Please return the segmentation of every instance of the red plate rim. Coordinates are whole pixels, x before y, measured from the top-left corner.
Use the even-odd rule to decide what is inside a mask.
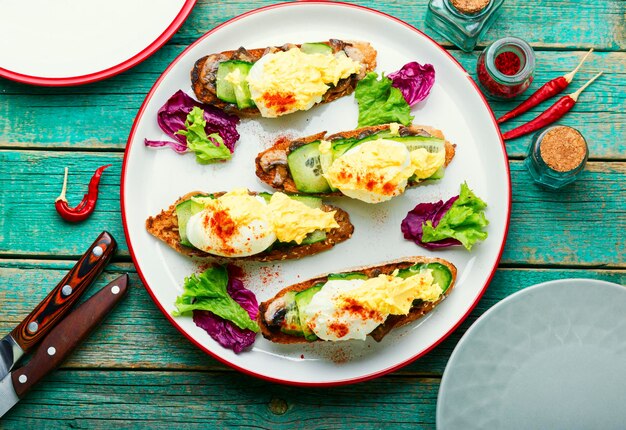
[[[321,5],[331,5],[359,9],[385,17],[405,26],[411,30],[426,37],[457,65],[461,70],[466,71],[455,58],[429,36],[407,23],[386,13],[367,7],[348,3],[325,1],[294,1],[261,7],[244,13],[224,22],[206,33],[186,48],[166,69],[157,80],[144,100],[134,121],[128,139],[123,161],[121,180],[121,212],[125,236],[130,254],[142,282],[156,305],[174,327],[192,343],[203,351],[217,360],[245,374],[272,382],[296,386],[319,387],[330,387],[358,383],[379,377],[399,369],[409,364],[428,353],[450,335],[469,316],[484,294],[496,271],[503,252],[509,227],[512,199],[512,192],[508,156],[505,145],[500,132],[500,141],[505,159],[505,167],[508,183],[508,190],[507,213],[503,238],[497,258],[489,276],[478,295],[467,311],[451,328],[429,347],[412,357],[402,362],[382,370],[360,377],[330,382],[302,382],[270,377],[241,367],[214,353],[202,345],[185,332],[172,316],[158,301],[154,293],[148,284],[137,262],[129,234],[124,203],[126,170],[129,152],[139,120],[142,116],[148,103],[161,82],[169,72],[186,53],[211,34],[224,27],[243,18],[271,9],[310,4]],[[490,107],[482,93],[470,76],[466,74],[467,78],[472,84],[486,106],[496,130],[500,130]]]
[[[182,25],[192,10],[197,0],[185,0],[183,6],[177,15],[168,27],[148,46],[130,58],[116,65],[98,72],[72,77],[60,77],[56,78],[42,77],[23,74],[0,67],[0,76],[16,82],[40,86],[57,87],[71,86],[97,82],[121,73],[135,66],[145,60],[165,44],[178,30]]]

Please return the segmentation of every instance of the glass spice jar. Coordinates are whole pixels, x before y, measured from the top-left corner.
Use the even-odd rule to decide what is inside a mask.
[[[426,24],[465,52],[471,52],[477,44],[479,38],[489,27],[493,23],[504,0],[430,0],[427,9],[425,20]]]
[[[477,62],[477,75],[480,86],[484,94],[491,98],[499,100],[506,100],[517,96],[526,90],[532,82],[535,69],[535,55],[531,46],[523,40],[515,37],[505,37],[489,45],[480,55]]]
[[[526,167],[536,183],[550,189],[558,189],[576,180],[583,171],[589,154],[587,143],[579,131],[571,127],[556,125],[537,133],[533,137],[525,163]]]

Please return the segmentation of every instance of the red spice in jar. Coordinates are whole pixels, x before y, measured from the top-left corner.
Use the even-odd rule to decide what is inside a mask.
[[[515,84],[501,83],[495,80],[493,76],[489,72],[485,66],[484,55],[480,55],[477,66],[477,74],[479,82],[486,93],[493,98],[502,99],[506,99],[514,97],[526,90],[532,81],[532,76],[531,76],[521,83]]]
[[[500,72],[505,75],[511,76],[516,74],[520,71],[521,62],[520,58],[514,53],[510,51],[505,51],[496,56],[495,63],[496,69]]]
[[[489,45],[480,55],[477,62],[477,74],[481,90],[488,96],[495,99],[507,99],[518,96],[529,87],[533,79],[535,56],[531,46],[523,40],[513,37],[505,37]]]

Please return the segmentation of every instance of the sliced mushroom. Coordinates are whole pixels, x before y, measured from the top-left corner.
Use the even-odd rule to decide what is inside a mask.
[[[277,166],[287,166],[287,155],[286,151],[282,150],[273,150],[267,152],[260,158],[259,162],[262,169],[266,173]]]
[[[269,327],[275,329],[280,328],[281,324],[284,319],[286,312],[286,303],[283,297],[274,300],[268,307],[263,317]]]

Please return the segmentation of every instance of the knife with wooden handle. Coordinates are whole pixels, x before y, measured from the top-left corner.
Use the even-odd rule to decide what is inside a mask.
[[[103,231],[76,264],[48,295],[11,333],[0,340],[0,379],[4,378],[23,355],[31,350],[54,326],[66,313],[93,281],[102,271],[114,254],[117,246],[116,241],[108,232]]]
[[[27,392],[45,376],[60,365],[65,359],[89,334],[107,315],[124,296],[128,290],[128,274],[119,277],[96,293],[84,303],[73,311],[54,327],[43,340],[31,359],[27,364],[11,372],[0,381],[0,417],[15,405]]]

